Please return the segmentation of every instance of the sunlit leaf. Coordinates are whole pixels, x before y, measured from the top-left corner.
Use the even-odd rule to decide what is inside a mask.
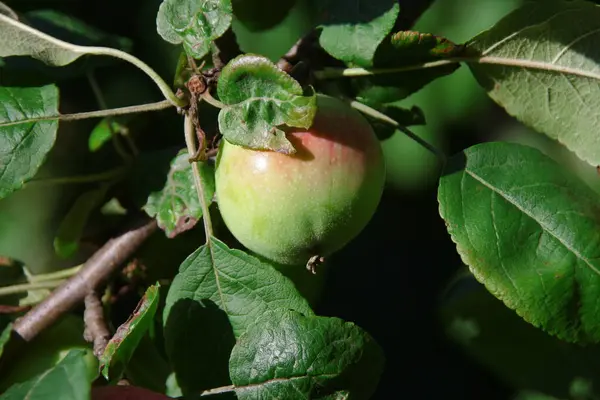
[[[499,142],[476,145],[455,156],[447,166],[440,181],[438,196],[441,214],[464,262],[488,290],[527,321],[564,340],[575,342],[600,342],[600,317],[596,310],[600,303],[600,196],[577,178],[538,150],[523,145]]]
[[[379,45],[392,30],[400,9],[396,0],[317,0],[313,5],[317,10],[318,20],[322,29],[319,39],[319,43],[328,53],[352,66],[368,67],[372,65],[375,53]]]
[[[479,60],[468,64],[480,84],[487,90],[490,97],[514,116],[527,125],[559,141],[581,158],[595,166],[600,164],[600,139],[597,110],[600,105],[600,53],[596,50],[600,44],[600,7],[588,1],[579,0],[571,1],[550,0],[550,1],[526,2],[522,7],[505,17],[492,28],[475,37],[468,45],[469,50],[475,53]]]
[[[347,399],[369,399],[377,386],[384,363],[383,352],[374,340],[358,326],[336,318],[307,316],[291,311],[266,313],[241,336],[232,352],[230,360],[230,373],[238,399],[305,399],[316,398]]]
[[[238,250],[231,249],[216,238],[211,238],[210,244],[202,246],[183,263],[169,290],[166,300],[164,315],[166,349],[173,364],[179,385],[185,393],[229,384],[228,369],[228,357],[237,337],[251,324],[267,311],[296,310],[306,315],[313,315],[312,310],[306,301],[297,291],[293,283],[271,266]],[[195,337],[194,341],[188,341],[189,337]],[[204,360],[201,364],[196,360]]]
[[[316,112],[316,97],[314,93],[308,96],[303,95],[303,90],[299,83],[278,68],[267,58],[256,55],[241,55],[226,65],[219,78],[218,93],[221,101],[228,105],[219,112],[219,127],[225,139],[231,143],[255,149],[272,150],[288,154],[294,153],[295,149],[285,136],[285,132],[281,128],[282,124],[292,127],[307,128],[311,126]]]

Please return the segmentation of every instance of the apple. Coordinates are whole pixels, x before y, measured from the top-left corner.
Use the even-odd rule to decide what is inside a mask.
[[[325,257],[339,250],[359,234],[372,217],[380,201],[385,181],[385,164],[380,144],[370,124],[361,114],[339,99],[319,94],[317,98],[317,113],[310,129],[289,129],[286,136],[296,149],[296,153],[288,155],[272,151],[253,150],[222,140],[216,162],[216,190],[218,206],[224,222],[235,238],[249,250],[271,261],[285,265],[306,265],[311,257]]]

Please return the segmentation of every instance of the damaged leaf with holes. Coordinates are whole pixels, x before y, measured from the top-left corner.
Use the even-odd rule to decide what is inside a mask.
[[[150,194],[144,209],[149,216],[156,218],[158,225],[170,239],[193,228],[202,217],[202,209],[194,182],[193,174],[187,150],[182,150],[171,162],[165,185],[162,190]],[[214,175],[214,167],[200,161],[199,168],[202,177],[205,200],[208,205],[212,202],[215,190]]]
[[[219,98],[227,106],[220,111],[218,118],[220,130],[226,140],[233,144],[259,150],[270,150],[288,154],[296,153],[294,148],[285,135],[285,127],[309,128],[312,124],[316,111],[316,93],[305,94],[300,84],[265,57],[256,55],[243,55],[237,57],[225,66],[220,75],[218,87]]]

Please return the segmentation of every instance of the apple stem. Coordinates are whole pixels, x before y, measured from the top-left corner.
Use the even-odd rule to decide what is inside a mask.
[[[198,164],[194,157],[196,157],[198,152],[197,147],[195,142],[196,138],[196,134],[194,122],[190,114],[186,112],[184,119],[184,127],[185,139],[192,169],[194,182],[202,210],[202,216],[205,232],[206,239],[208,244],[213,234],[212,222],[210,216],[207,202],[206,201],[202,179],[199,169]]]
[[[213,97],[209,90],[210,89],[208,89],[201,94],[202,99],[211,105],[217,108],[222,109],[226,107],[226,104],[225,104],[218,100]]]
[[[443,152],[420,137],[410,130],[385,114],[360,102],[353,100],[355,101],[350,101],[350,105],[357,110],[371,117],[383,122],[390,124],[429,151],[437,157],[441,161],[442,165],[446,165],[447,157]]]

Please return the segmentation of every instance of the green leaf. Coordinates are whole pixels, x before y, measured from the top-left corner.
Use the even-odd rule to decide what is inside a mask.
[[[389,70],[389,72],[353,79],[352,84],[358,98],[369,103],[383,104],[401,100],[419,90],[432,81],[443,76],[450,74],[459,68],[459,63],[453,63],[434,67],[405,71],[401,70],[405,67],[431,62],[440,61],[462,54],[464,47],[455,44],[445,38],[429,34],[410,31],[400,31],[385,40],[378,49],[372,68]]]
[[[375,53],[379,45],[392,30],[400,10],[398,3],[394,0],[318,0],[313,6],[317,9],[319,25],[322,29],[319,39],[320,45],[332,56],[352,66],[368,67],[372,65]]]
[[[3,330],[0,334],[0,358],[1,358],[5,347],[12,335],[12,330],[13,326],[10,322]]]
[[[90,379],[95,379],[98,375],[98,362],[91,349],[91,345],[83,339],[84,327],[83,319],[73,314],[66,314],[55,324],[42,332],[32,341],[25,346],[18,346],[23,344],[18,335],[14,335],[14,341],[9,341],[5,351],[17,352],[18,356],[10,359],[10,368],[4,369],[0,377],[0,393],[2,393],[15,383],[28,381],[43,373],[56,367],[71,350],[81,350],[85,352],[84,358],[86,362],[86,372]]]
[[[166,348],[176,373],[178,382],[184,392],[191,392],[229,384],[228,369],[228,359],[236,337],[268,310],[282,311],[292,309],[307,315],[314,314],[305,299],[298,294],[293,283],[271,266],[238,250],[231,249],[216,238],[211,238],[209,245],[202,246],[184,261],[168,292],[164,312]],[[188,341],[191,336],[195,338],[193,342]]]
[[[231,0],[164,0],[160,6],[157,18],[157,31],[165,41],[175,44],[183,44],[186,53],[192,57],[199,59],[205,56],[210,50],[212,41],[223,35],[231,25],[232,17],[232,11]]]
[[[78,349],[76,350],[71,350],[61,361],[52,368],[30,380],[12,386],[0,396],[0,400],[20,400],[24,399],[33,400],[46,400],[50,397],[59,400],[86,400],[90,399],[91,393],[91,380],[89,376],[85,360],[86,351]]]
[[[548,334],[526,322],[491,294],[469,274],[453,283],[440,309],[440,316],[446,334],[480,365],[489,371],[505,384],[513,388],[534,390],[558,397],[569,397],[569,387],[579,382],[578,386],[589,380],[600,388],[600,380],[594,372],[600,368],[600,345],[583,346],[566,342]]]
[[[141,340],[153,323],[155,314],[158,307],[159,299],[159,291],[160,285],[157,281],[155,285],[151,286],[147,289],[145,294],[138,304],[135,311],[130,316],[127,321],[120,326],[107,345],[101,357],[99,358],[102,375],[108,380],[119,376],[130,359]],[[115,368],[118,372],[114,372]]]
[[[123,124],[114,118],[104,118],[95,126],[91,133],[89,137],[88,143],[88,147],[91,152],[96,152],[106,143],[112,138],[112,132],[119,134],[123,134],[128,132],[128,128]]]
[[[491,98],[523,123],[559,141],[581,158],[595,166],[600,164],[600,138],[597,121],[597,111],[600,101],[596,88],[600,80],[600,56],[598,52],[600,23],[600,7],[588,1],[553,1],[528,2],[504,18],[492,28],[475,37],[468,45],[469,50],[476,53],[477,57],[469,66],[479,82],[487,91]]]
[[[220,75],[218,86],[219,97],[227,106],[220,111],[218,119],[221,133],[231,143],[255,149],[276,151],[288,154],[296,152],[293,146],[286,138],[284,131],[278,127],[284,124],[291,127],[309,128],[312,124],[316,111],[316,95],[304,96],[302,88],[299,83],[278,68],[266,57],[255,55],[242,55],[234,59],[225,66]]]
[[[166,184],[161,191],[151,193],[144,208],[148,215],[156,218],[160,228],[164,230],[169,238],[173,238],[179,234],[193,228],[198,222],[202,216],[202,210],[196,189],[187,150],[182,150],[172,161]],[[204,184],[205,200],[209,205],[213,199],[215,188],[214,167],[206,163],[198,163]]]
[[[58,88],[52,84],[44,87],[34,88],[24,88],[0,87],[0,102],[3,106],[0,110],[0,199],[21,188],[25,182],[34,176],[54,144],[58,127],[58,121],[50,118],[58,116]],[[0,31],[2,27],[0,14]]]
[[[336,398],[369,399],[375,390],[384,367],[384,355],[377,343],[368,334],[354,324],[335,318],[305,316],[293,311],[267,313],[251,325],[239,339],[230,356],[230,374],[238,399],[291,399]]]
[[[273,27],[283,21],[290,10],[296,2],[296,0],[232,0],[233,12],[235,16],[244,26],[253,31],[265,30]]]
[[[63,66],[69,64],[85,54],[86,54],[85,48],[61,41],[7,16],[0,13],[0,30],[3,40],[0,49],[0,57],[21,56],[30,56],[52,66]]]
[[[566,171],[558,164],[537,150],[523,145],[499,142],[477,145],[452,158],[440,180],[438,195],[440,212],[463,260],[488,290],[527,321],[549,333],[571,342],[598,342],[600,338],[600,322],[596,308],[600,302],[600,197],[577,178]]]
[[[64,258],[70,257],[77,251],[82,234],[90,215],[99,204],[106,194],[107,187],[88,191],[81,194],[76,200],[67,214],[63,219],[58,229],[54,242],[54,248],[57,255]]]

